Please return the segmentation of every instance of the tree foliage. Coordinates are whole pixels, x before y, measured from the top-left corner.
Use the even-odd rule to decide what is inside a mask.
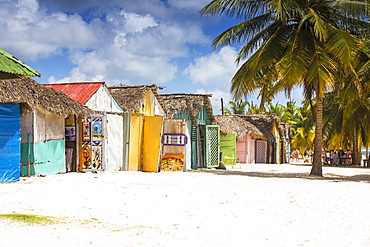
[[[243,64],[232,79],[231,92],[236,100],[242,99],[258,89],[261,96],[261,103],[270,101],[277,92],[284,91],[288,96],[292,89],[298,85],[303,88],[306,101],[310,102],[315,98],[315,138],[314,149],[315,153],[311,175],[322,175],[321,158],[323,127],[323,101],[326,91],[335,90],[349,81],[355,85],[358,94],[362,93],[359,86],[361,73],[363,77],[368,77],[368,65],[362,72],[355,69],[356,63],[360,56],[364,54],[364,43],[359,37],[368,37],[370,26],[368,21],[369,15],[369,0],[280,0],[213,0],[201,10],[201,14],[218,15],[222,14],[241,19],[240,23],[226,30],[213,40],[212,44],[215,49],[221,46],[236,43],[241,43],[245,44],[240,51],[236,61]]]

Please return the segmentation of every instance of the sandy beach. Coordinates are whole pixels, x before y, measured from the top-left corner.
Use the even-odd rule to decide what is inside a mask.
[[[54,217],[60,221],[47,225],[29,225],[0,218],[0,247],[23,246],[31,247],[56,246],[192,246],[362,246],[370,246],[370,212],[368,208],[370,204],[370,168],[323,167],[324,178],[309,176],[311,166],[297,165],[254,164],[234,167],[228,170],[201,170],[189,172],[169,172],[153,173],[131,172],[93,173],[71,173],[42,177],[21,178],[19,182],[0,185],[0,214],[29,214]]]

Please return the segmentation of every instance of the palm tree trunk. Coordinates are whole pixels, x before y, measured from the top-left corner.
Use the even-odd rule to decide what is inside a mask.
[[[316,97],[316,127],[315,131],[314,148],[314,154],[312,167],[310,175],[322,176],[322,139],[323,117],[323,93],[318,91],[320,91],[321,90],[317,90]]]
[[[352,161],[352,165],[360,166],[361,164],[361,157],[359,145],[357,133],[355,128],[354,127],[353,134],[353,146]]]

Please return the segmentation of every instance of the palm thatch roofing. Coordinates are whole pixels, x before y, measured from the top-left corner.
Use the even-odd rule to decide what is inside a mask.
[[[69,114],[78,115],[83,115],[91,113],[91,112],[88,108],[77,102],[68,97],[65,93],[46,87],[32,79],[28,78],[13,80],[0,80],[0,103],[19,103],[27,106],[28,110],[34,110],[37,105],[41,105],[49,111],[57,114],[65,116]]]
[[[27,65],[7,52],[1,49],[0,50],[0,79],[15,79],[31,77],[38,77],[42,76],[38,72]]]
[[[120,105],[122,109],[126,112],[135,112],[142,107],[145,101],[145,96],[148,91],[152,91],[160,104],[164,109],[164,105],[161,96],[156,91],[164,88],[159,87],[154,84],[151,85],[126,86],[122,85],[109,87],[110,90],[113,96]]]
[[[275,121],[279,127],[280,119],[277,114],[271,113],[273,114],[244,114],[238,115],[238,116],[247,121],[251,123],[260,129],[264,134],[270,138],[274,137],[273,136],[272,131]]]
[[[212,94],[161,94],[165,105],[167,116],[168,118],[172,118],[176,113],[185,112],[189,114],[190,118],[194,121],[198,112],[205,106],[211,121],[213,121],[213,111],[211,102],[209,98],[212,97]]]
[[[225,135],[234,134],[235,132],[236,136],[237,141],[238,140],[242,140],[244,136],[248,133],[250,133],[251,134],[253,138],[267,140],[267,138],[264,134],[264,133],[260,131],[261,130],[251,123],[235,115],[215,115],[212,124],[221,126],[220,127],[220,132]]]

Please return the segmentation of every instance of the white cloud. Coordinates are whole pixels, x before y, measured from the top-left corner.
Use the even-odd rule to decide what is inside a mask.
[[[190,54],[188,44],[202,45],[209,44],[210,40],[203,32],[200,26],[195,25],[191,19],[184,22],[167,19],[158,19],[158,16],[140,12],[136,13],[112,7],[106,14],[103,20],[96,18],[87,22],[79,13],[69,14],[61,12],[53,12],[44,5],[40,7],[37,0],[19,0],[6,4],[0,20],[4,24],[0,26],[0,31],[3,35],[0,43],[1,47],[25,61],[29,60],[36,61],[41,58],[47,58],[57,54],[68,54],[69,60],[77,66],[69,72],[71,74],[58,79],[56,75],[49,77],[50,81],[83,81],[103,80],[110,84],[116,83],[129,82],[136,84],[141,83],[165,83],[174,79],[178,70],[175,60],[180,57],[186,57]],[[158,13],[165,8],[161,2],[156,2]],[[171,9],[172,14],[176,11]]]
[[[69,15],[59,12],[49,14],[44,10],[40,9],[36,0],[19,0],[17,4],[16,0],[2,6],[3,13],[0,17],[0,31],[2,35],[0,42],[1,47],[12,53],[16,53],[22,59],[35,61],[40,58],[44,58],[59,53],[62,48],[73,49],[91,49],[96,47],[99,40],[96,34],[100,32],[91,24],[86,23],[78,14]]]
[[[220,51],[212,53],[209,55],[195,59],[195,64],[190,64],[188,68],[183,72],[188,76],[189,76],[194,83],[199,83],[205,85],[213,85],[225,89],[230,87],[231,80],[238,68],[235,63],[235,60],[237,56],[237,51],[233,48],[229,46],[225,46]]]
[[[58,82],[65,81],[106,81],[109,85],[113,85],[121,83],[125,84],[129,84],[133,82],[137,84],[160,83],[165,83],[173,79],[177,71],[177,67],[173,64],[168,63],[167,58],[155,57],[139,56],[129,53],[125,50],[113,46],[111,47],[107,47],[88,53],[79,53],[73,54],[73,62],[79,66],[71,70],[71,75],[67,77],[59,79]]]
[[[196,93],[199,94],[212,94],[212,97],[210,98],[212,105],[214,114],[216,115],[220,115],[222,111],[221,110],[221,100],[222,98],[224,108],[225,107],[227,107],[228,103],[228,102],[232,100],[232,98],[229,92],[218,89],[212,90],[206,90],[202,88],[203,89],[198,89]]]

